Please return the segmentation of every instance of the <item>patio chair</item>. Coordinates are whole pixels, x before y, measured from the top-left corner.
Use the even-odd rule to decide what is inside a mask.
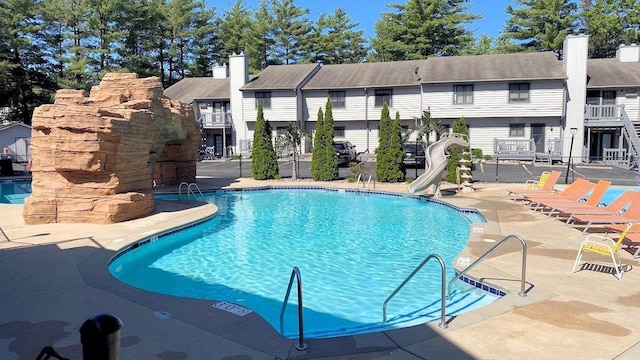
[[[611,238],[605,236],[594,234],[589,234],[585,240],[582,243],[579,250],[573,267],[572,272],[575,273],[577,268],[580,263],[585,252],[610,258],[613,264],[616,276],[620,281],[622,279],[623,271],[618,254],[618,250],[622,244],[630,228],[632,227],[633,223],[629,223],[624,231],[620,235],[617,241],[615,241]]]
[[[568,195],[564,196],[559,196],[537,197],[531,198],[528,207],[533,210],[543,210],[547,208],[552,204],[560,205],[575,204],[579,203],[582,199],[586,197],[588,193],[592,192],[596,185],[594,183],[586,181],[579,186],[573,189]]]
[[[563,212],[567,209],[584,208],[584,209],[597,208],[598,205],[603,196],[611,184],[611,181],[605,180],[599,180],[593,188],[591,192],[584,195],[587,196],[585,202],[582,201],[583,197],[577,200],[579,201],[574,201],[569,198],[543,202],[538,204],[537,210],[544,212],[548,210],[547,215],[550,216]]]
[[[562,172],[554,170],[550,172],[543,172],[538,180],[528,180],[525,184],[524,188],[517,188],[507,189],[508,193],[507,197],[515,197],[514,199],[522,198],[524,196],[531,193],[555,193],[554,187]]]
[[[584,208],[583,207],[567,208],[561,209],[564,210],[556,215],[559,217],[563,217],[569,215],[565,222],[570,225],[575,220],[574,215],[610,215],[621,214],[635,197],[639,195],[637,191],[627,190],[616,198],[609,204],[601,208],[600,207]]]
[[[564,198],[570,195],[582,186],[588,183],[593,184],[586,179],[582,178],[578,178],[564,189],[559,192],[531,192],[527,194],[523,195],[523,201],[528,202],[539,200],[546,200]]]
[[[631,228],[627,233],[623,241],[623,245],[625,245],[625,250],[632,254],[632,258],[636,259],[640,257],[640,224],[634,224]],[[608,226],[607,225],[608,230],[615,231],[619,233],[624,231],[626,229],[626,225],[622,224],[613,224]]]
[[[640,192],[636,192],[635,196],[631,200],[626,210],[624,213],[618,214],[573,214],[571,224],[574,227],[584,226],[583,233],[587,233],[591,227],[595,225],[606,228],[610,225],[617,224],[623,224],[633,222],[640,222]]]

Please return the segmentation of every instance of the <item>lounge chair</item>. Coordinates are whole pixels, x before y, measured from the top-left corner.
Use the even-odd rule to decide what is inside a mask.
[[[577,201],[573,201],[570,199],[562,199],[538,203],[538,207],[535,209],[543,212],[548,211],[546,215],[550,216],[562,213],[567,209],[584,208],[584,209],[597,208],[604,194],[611,184],[611,181],[605,180],[599,180],[593,188],[591,192],[584,195],[587,196],[586,200],[582,203],[582,197]]]
[[[564,196],[557,196],[535,197],[531,198],[528,207],[534,210],[543,210],[547,208],[552,204],[561,205],[568,205],[575,204],[579,203],[582,199],[586,197],[589,192],[592,192],[596,185],[596,184],[586,181],[579,186],[574,189],[568,195]]]
[[[508,193],[507,197],[514,197],[514,199],[521,199],[526,195],[532,193],[552,193],[557,192],[553,189],[562,172],[554,170],[550,172],[543,172],[538,180],[528,180],[525,184],[524,188],[517,188],[507,189]]]
[[[578,178],[564,189],[559,192],[533,192],[523,195],[523,200],[529,202],[537,200],[547,200],[555,198],[557,199],[569,196],[579,188],[587,183],[591,183],[589,181],[583,178]]]
[[[572,272],[575,273],[584,253],[586,252],[611,258],[617,278],[621,281],[623,273],[622,265],[619,258],[618,251],[633,223],[629,223],[626,228],[616,241],[608,237],[595,234],[589,234],[585,240],[582,243],[579,250],[573,267]],[[610,241],[610,245],[606,243]]]
[[[601,208],[599,207],[585,208],[581,207],[569,208],[564,208],[562,212],[556,215],[559,217],[563,217],[567,215],[566,223],[570,224],[575,220],[574,215],[610,215],[621,214],[633,199],[639,195],[637,191],[627,190],[616,198],[609,204]]]
[[[606,228],[610,225],[617,224],[621,224],[633,222],[640,222],[640,193],[637,192],[636,194],[630,202],[625,212],[621,214],[606,214],[602,215],[598,214],[574,214],[572,217],[571,225],[575,227],[584,226],[583,233],[587,233],[591,226],[595,225]]]

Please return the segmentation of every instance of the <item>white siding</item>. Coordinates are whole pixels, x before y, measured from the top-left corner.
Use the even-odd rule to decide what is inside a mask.
[[[640,122],[640,96],[632,96],[628,97],[622,92],[622,96],[618,96],[617,100],[617,104],[621,104],[624,105],[624,109],[631,122]],[[620,93],[620,91],[617,92]]]
[[[555,116],[562,116],[563,106],[563,81],[536,81],[530,82],[529,102],[519,103],[509,103],[509,82],[483,83],[473,84],[473,104],[453,104],[454,96],[454,84],[447,84],[425,85],[422,102],[425,109],[429,108],[433,118],[485,117],[489,118],[500,117],[525,117],[538,116],[542,117]]]
[[[395,118],[395,113],[399,111],[401,119],[409,119],[420,116],[422,112],[420,86],[410,87],[392,88],[392,99],[389,107],[389,111],[391,118]],[[368,91],[370,95],[369,109],[370,118],[379,119],[383,107],[375,107],[375,90],[372,89]]]
[[[297,121],[297,111],[296,95],[295,91],[270,91],[271,95],[271,107],[263,109],[265,119],[271,122],[293,122]],[[245,122],[255,122],[257,115],[257,111],[254,91],[243,91],[243,114],[245,118]]]
[[[366,104],[367,100],[364,89],[351,89],[345,91],[345,108],[332,108],[333,117],[335,122],[359,120],[365,120],[367,116],[366,109]],[[327,99],[329,95],[328,90],[314,90],[312,91],[305,91],[303,94],[304,99],[303,104],[303,119],[306,121],[311,121],[315,122],[317,119],[318,109],[322,108],[323,112],[325,111]],[[370,96],[369,101],[374,101]]]
[[[482,150],[484,155],[493,155],[493,146],[494,138],[509,138],[509,124],[525,124],[525,133],[523,138],[527,139],[531,139],[531,124],[545,124],[545,151],[548,141],[554,138],[561,138],[561,133],[560,120],[556,118],[529,118],[523,119],[521,118],[516,121],[508,121],[504,119],[495,118],[487,119],[472,119],[464,119],[469,128],[470,144],[471,148],[478,148]]]

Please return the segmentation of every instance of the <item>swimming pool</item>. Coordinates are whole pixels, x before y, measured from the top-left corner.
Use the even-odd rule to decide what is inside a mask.
[[[219,214],[211,220],[162,237],[159,241],[144,241],[144,246],[135,245],[115,256],[108,266],[112,274],[127,284],[155,292],[185,297],[225,301],[256,312],[280,332],[279,316],[290,275],[294,266],[299,268],[303,279],[305,334],[306,338],[321,338],[378,331],[418,324],[440,319],[440,267],[436,261],[427,264],[387,306],[389,321],[382,324],[382,308],[384,301],[427,255],[434,253],[441,255],[448,267],[448,280],[455,275],[450,265],[469,239],[471,219],[462,212],[444,204],[409,197],[314,189],[273,190],[222,192],[207,195],[219,208]],[[447,315],[451,316],[486,305],[500,297],[460,282],[447,306]],[[283,336],[297,337],[297,309],[294,285],[283,328]],[[474,222],[482,218],[480,214],[469,212]]]
[[[30,195],[31,191],[31,182],[26,182],[23,181],[19,182],[0,182],[0,203],[15,204],[24,204],[24,199]]]

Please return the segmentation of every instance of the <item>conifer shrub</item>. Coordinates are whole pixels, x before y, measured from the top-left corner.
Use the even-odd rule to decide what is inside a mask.
[[[258,112],[254,129],[252,155],[252,174],[254,179],[261,180],[275,179],[280,177],[277,161],[277,156],[273,146],[270,123],[264,119],[262,104],[259,104],[258,108]]]

